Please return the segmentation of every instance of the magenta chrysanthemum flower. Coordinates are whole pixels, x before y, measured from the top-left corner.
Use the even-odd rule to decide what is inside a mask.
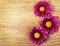
[[[47,37],[46,38],[46,33],[44,32],[45,31],[41,29],[36,27],[32,27],[29,33],[29,37],[32,43],[36,44],[37,45],[41,44]]]
[[[44,16],[51,13],[51,5],[47,2],[45,1],[42,1],[38,2],[38,3],[34,5],[34,12],[36,16]]]
[[[52,15],[44,17],[42,21],[40,22],[40,26],[44,29],[46,30],[44,31],[48,31],[47,32],[52,34],[52,33],[56,32],[59,26],[59,23],[56,17],[57,16],[50,16]]]

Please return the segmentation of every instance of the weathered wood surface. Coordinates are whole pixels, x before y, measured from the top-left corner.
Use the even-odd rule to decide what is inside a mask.
[[[36,2],[38,2],[38,0],[0,0],[0,46],[35,46],[29,41],[28,37],[28,33],[31,27],[33,26],[37,26],[39,21],[42,19],[35,16],[34,15],[33,11],[33,7]],[[57,30],[59,31],[54,34],[50,35],[49,39],[48,37],[46,41],[47,42],[45,42],[40,46],[60,46],[60,30]],[[60,18],[60,0],[46,0],[49,1],[51,3],[52,7],[54,10],[53,12],[52,10],[52,14],[56,16],[59,16]]]

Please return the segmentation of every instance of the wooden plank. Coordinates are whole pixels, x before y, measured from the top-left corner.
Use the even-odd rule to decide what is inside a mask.
[[[33,26],[37,26],[39,22],[39,21],[43,20],[40,18],[35,16],[33,12],[33,8],[34,4],[38,2],[38,0],[0,0],[0,46],[33,46],[35,45],[31,43],[28,38],[28,33],[31,27]],[[42,45],[41,43],[41,46],[59,46],[60,44],[60,30],[57,30],[59,31],[54,34],[51,34],[49,38],[47,38],[46,43],[45,41]],[[54,10],[53,12],[52,10],[52,15],[60,17],[60,0],[56,1],[58,0],[46,0],[51,3],[52,6],[51,6]]]

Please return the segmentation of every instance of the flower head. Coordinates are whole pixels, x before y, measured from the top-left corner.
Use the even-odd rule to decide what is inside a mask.
[[[44,16],[51,13],[51,6],[48,2],[44,1],[41,1],[37,3],[34,5],[34,12],[36,16]]]
[[[41,44],[46,38],[47,37],[45,32],[43,32],[45,31],[41,29],[36,27],[32,27],[29,33],[29,37],[31,42],[37,45]]]
[[[57,20],[56,16],[50,16],[52,15],[44,17],[42,21],[40,22],[40,26],[48,32],[51,33],[53,33],[57,31],[59,24],[58,20]]]

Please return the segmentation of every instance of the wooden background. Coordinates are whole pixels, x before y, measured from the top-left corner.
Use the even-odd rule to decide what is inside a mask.
[[[35,45],[31,43],[28,38],[28,33],[31,27],[33,26],[37,26],[39,21],[42,19],[40,18],[35,16],[33,12],[33,8],[34,4],[38,2],[38,0],[0,0],[0,46],[33,46]],[[40,45],[43,46],[60,46],[60,30],[57,30],[59,31],[54,34],[51,34],[50,37],[49,36],[45,42],[42,42],[44,43]],[[52,12],[53,15],[58,16],[60,17],[60,0],[46,0],[51,3],[52,7],[51,5],[53,11]]]

